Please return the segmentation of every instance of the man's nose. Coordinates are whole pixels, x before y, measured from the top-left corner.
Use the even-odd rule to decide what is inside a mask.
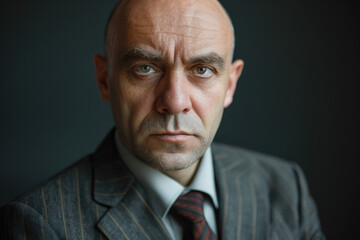
[[[177,114],[182,113],[186,113],[190,111],[192,107],[190,95],[191,85],[186,78],[184,74],[180,71],[173,71],[175,72],[168,73],[160,82],[158,86],[158,90],[159,90],[156,102],[156,108],[159,113]]]

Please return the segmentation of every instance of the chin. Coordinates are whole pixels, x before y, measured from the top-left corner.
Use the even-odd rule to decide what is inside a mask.
[[[160,171],[175,171],[185,169],[191,166],[198,160],[203,156],[204,152],[197,151],[181,152],[171,152],[151,151],[146,151],[139,155],[140,159],[144,161],[147,164],[156,169]]]
[[[188,141],[184,142],[167,142],[161,141],[156,138],[149,138],[144,141],[138,141],[141,143],[135,145],[135,154],[144,162],[154,168],[161,171],[173,171],[185,169],[191,166],[198,160],[203,156],[208,147],[206,143],[197,138],[194,138]]]

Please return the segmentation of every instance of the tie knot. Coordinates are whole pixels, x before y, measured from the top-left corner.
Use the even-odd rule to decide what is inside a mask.
[[[200,222],[205,220],[203,209],[204,197],[202,193],[197,191],[190,191],[189,193],[179,196],[175,203],[174,203],[172,208],[177,214],[177,215],[189,220],[194,223]]]

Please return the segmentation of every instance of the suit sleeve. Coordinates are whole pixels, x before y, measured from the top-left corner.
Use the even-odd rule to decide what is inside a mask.
[[[29,240],[48,239],[59,239],[58,237],[49,224],[47,223],[45,218],[36,211],[30,206],[25,203],[18,202],[14,202],[2,208],[0,212],[1,216],[0,221],[0,239],[9,240],[25,239]]]
[[[316,204],[311,196],[309,191],[307,182],[303,172],[299,166],[295,164],[294,168],[295,170],[295,174],[297,179],[299,195],[300,200],[299,203],[299,207],[300,235],[300,239],[305,240],[311,239],[312,240],[322,240],[326,239],[322,231],[318,215],[317,210]]]

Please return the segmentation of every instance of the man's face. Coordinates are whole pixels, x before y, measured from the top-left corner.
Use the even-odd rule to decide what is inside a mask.
[[[110,38],[112,51],[108,55],[107,63],[108,73],[108,94],[103,98],[109,97],[115,122],[119,136],[123,144],[135,155],[150,165],[162,171],[170,171],[184,169],[190,166],[200,158],[211,143],[220,124],[224,108],[231,104],[237,78],[241,71],[241,66],[234,70],[231,64],[232,44],[232,34],[229,29],[226,17],[218,12],[217,3],[211,1],[210,7],[205,7],[198,1],[188,4],[178,1],[142,1],[142,3],[127,4],[124,8],[115,15],[109,31],[114,31]]]

